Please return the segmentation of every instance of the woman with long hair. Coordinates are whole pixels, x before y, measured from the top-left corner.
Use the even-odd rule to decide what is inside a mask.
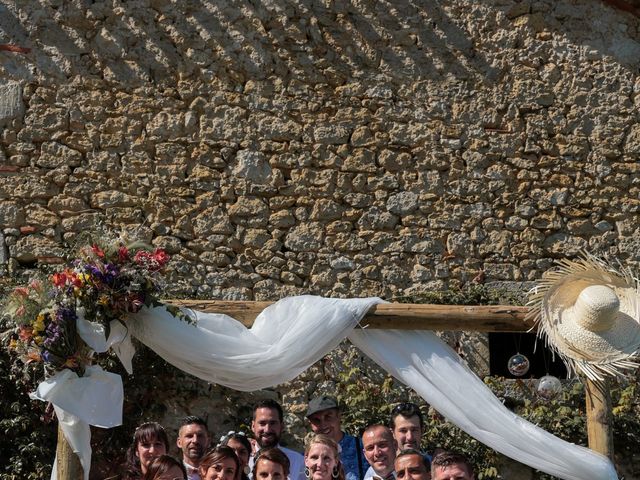
[[[244,432],[239,432],[231,431],[221,437],[219,445],[223,446],[227,446],[233,449],[240,463],[240,480],[249,480],[248,473],[249,475],[249,460],[251,455],[252,449],[250,442]]]
[[[305,476],[310,480],[345,480],[344,470],[340,461],[338,444],[334,440],[328,436],[323,434],[314,434],[307,441],[304,455],[305,469]]]
[[[165,455],[169,449],[169,443],[167,435],[163,427],[159,424],[155,422],[148,422],[142,424],[136,428],[133,438],[133,441],[126,454],[126,460],[123,466],[123,472],[121,478],[124,480],[140,480],[146,472],[153,459],[161,455]]]
[[[219,446],[209,451],[201,460],[199,467],[199,473],[201,480],[239,480],[240,476],[240,463],[233,449],[228,446]]]
[[[152,460],[141,480],[176,480],[178,479],[187,480],[187,474],[184,465],[179,461],[168,455],[162,455]]]
[[[259,451],[255,459],[253,471],[253,480],[287,480],[290,469],[290,461],[283,451],[276,447],[271,447]]]

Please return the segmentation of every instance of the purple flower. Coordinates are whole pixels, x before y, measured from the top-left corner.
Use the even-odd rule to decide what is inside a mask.
[[[119,270],[117,266],[111,263],[104,264],[102,268],[96,265],[92,264],[86,264],[84,268],[86,272],[89,272],[93,277],[97,279],[101,282],[108,285],[113,285],[119,274]]]
[[[61,337],[63,332],[61,326],[55,322],[51,322],[47,327],[45,332],[46,336],[45,340],[44,340],[43,344],[45,348],[51,348]]]
[[[55,318],[55,322],[59,324],[65,324],[68,322],[76,322],[77,316],[74,308],[69,307],[60,305],[56,311]]]

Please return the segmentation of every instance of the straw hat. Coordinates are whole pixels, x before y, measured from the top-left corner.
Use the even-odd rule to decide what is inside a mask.
[[[602,380],[607,376],[619,377],[638,367],[640,348],[640,294],[637,281],[628,271],[622,273],[607,265],[604,261],[587,254],[584,258],[576,261],[562,260],[558,262],[559,268],[546,272],[532,292],[529,303],[532,307],[529,314],[537,323],[538,335],[546,338],[547,344],[558,353],[567,365],[569,372],[581,372],[593,380]]]

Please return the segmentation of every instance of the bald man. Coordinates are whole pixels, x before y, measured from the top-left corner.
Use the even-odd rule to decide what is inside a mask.
[[[367,426],[362,436],[363,451],[366,458],[371,466],[365,475],[365,480],[369,479],[378,480],[395,480],[394,462],[396,455],[397,444],[390,429],[384,425],[378,424]]]

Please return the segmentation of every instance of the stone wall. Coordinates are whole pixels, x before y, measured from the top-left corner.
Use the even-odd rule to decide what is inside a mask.
[[[263,300],[303,293],[345,297],[378,295],[387,299],[478,282],[517,284],[538,279],[557,257],[573,257],[582,249],[611,254],[635,267],[640,266],[640,163],[640,26],[637,17],[595,0],[381,1],[276,0],[178,1],[169,0],[10,2],[0,3],[0,42],[32,49],[27,53],[0,51],[0,267],[3,273],[60,261],[66,244],[99,222],[137,234],[172,254],[170,284],[174,295],[229,299]]]
[[[306,292],[337,296],[380,295],[386,297],[480,281],[523,281],[537,279],[555,257],[575,255],[582,248],[614,254],[637,265],[638,191],[640,52],[638,18],[597,1],[387,2],[285,2],[136,0],[87,2],[2,2],[0,41],[31,48],[31,53],[0,52],[0,119],[4,127],[0,144],[0,216],[2,261],[12,267],[56,260],[62,244],[100,220],[126,229],[139,228],[141,235],[174,254],[174,289],[185,294],[231,299],[270,299]]]

